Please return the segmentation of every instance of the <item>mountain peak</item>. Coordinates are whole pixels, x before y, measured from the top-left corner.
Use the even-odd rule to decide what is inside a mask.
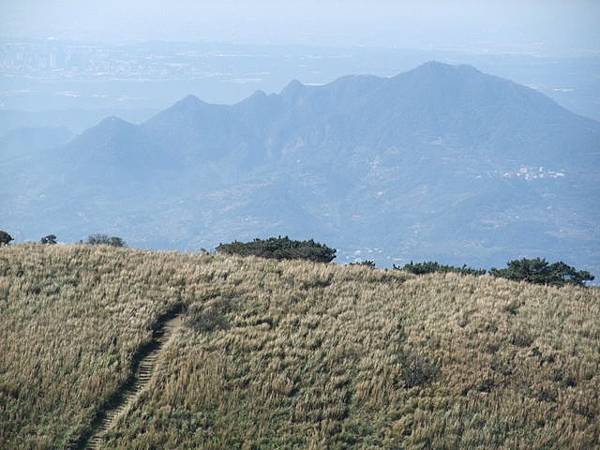
[[[256,90],[253,94],[243,99],[239,104],[255,104],[264,101],[264,99],[268,98],[267,94],[264,91],[260,90]]]
[[[233,106],[236,108],[252,108],[259,107],[259,105],[263,105],[268,100],[269,96],[265,92],[261,90],[256,90],[253,94],[245,98],[235,105]]]
[[[281,92],[282,97],[283,96],[292,96],[297,94],[302,91],[305,87],[306,86],[299,81],[297,80],[292,80]]]
[[[176,102],[174,106],[183,107],[188,108],[207,104],[194,95],[190,94],[183,98],[177,102]]]
[[[252,98],[263,98],[267,96],[267,94],[262,90],[257,90],[249,97]]]
[[[453,73],[482,73],[474,67],[470,65],[463,64],[457,65],[450,64],[437,61],[430,61],[420,65],[408,73],[430,73],[434,74]]]
[[[143,123],[142,127],[153,127],[160,123],[164,124],[168,127],[177,126],[184,116],[189,120],[209,110],[213,105],[204,102],[194,95],[188,95],[168,108],[158,113]]]
[[[430,60],[416,67],[414,70],[424,69],[433,70],[449,70],[455,67],[454,65],[434,60]]]
[[[124,129],[128,129],[135,126],[133,124],[122,119],[116,116],[108,116],[100,121],[96,126],[91,129],[99,130],[116,131]]]

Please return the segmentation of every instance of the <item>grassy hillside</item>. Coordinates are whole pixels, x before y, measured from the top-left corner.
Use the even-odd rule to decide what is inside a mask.
[[[97,411],[128,377],[136,350],[149,341],[160,317],[179,303],[185,306],[184,324],[166,344],[148,386],[134,405],[102,439],[106,448],[447,448],[597,448],[600,444],[600,292],[596,289],[538,287],[499,279],[451,274],[416,277],[396,271],[298,262],[276,262],[251,258],[148,252],[100,247],[21,245],[0,248],[0,448],[59,448],[68,446],[89,430]]]

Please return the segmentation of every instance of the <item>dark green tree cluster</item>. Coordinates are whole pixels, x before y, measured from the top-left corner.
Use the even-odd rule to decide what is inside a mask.
[[[304,241],[292,240],[287,237],[272,237],[265,240],[257,239],[253,241],[245,243],[236,241],[228,244],[220,244],[216,249],[217,252],[244,256],[248,256],[252,255],[260,257],[280,260],[287,259],[302,259],[317,262],[329,263],[335,258],[336,250],[311,240]]]
[[[415,263],[411,261],[411,262],[402,266],[393,266],[394,269],[401,270],[418,275],[442,272],[443,273],[453,272],[468,275],[473,275],[477,276],[486,274],[486,269],[474,269],[464,265],[460,267],[448,265],[443,265],[433,261],[428,261],[419,263]]]
[[[122,238],[114,236],[109,236],[105,234],[91,234],[85,243],[89,245],[107,245],[115,247],[126,247],[126,242]]]
[[[9,243],[13,240],[14,240],[11,235],[6,232],[2,230],[0,230],[0,246],[5,245],[9,245]]]
[[[594,280],[594,276],[588,272],[583,270],[579,271],[573,267],[568,265],[562,261],[551,264],[542,258],[529,259],[523,258],[524,259],[508,261],[506,268],[500,269],[492,268],[489,273],[494,276],[516,281],[524,281],[536,284],[543,284],[557,286],[571,285],[584,286],[586,282]]]
[[[57,238],[54,234],[50,234],[50,235],[45,236],[40,239],[40,243],[45,244],[57,244]]]
[[[462,274],[479,276],[488,273],[493,276],[509,279],[515,281],[525,281],[530,283],[557,286],[572,285],[585,286],[586,282],[593,281],[595,277],[588,272],[576,269],[563,262],[550,263],[542,258],[524,259],[509,261],[506,268],[500,269],[492,268],[489,272],[484,269],[473,269],[464,265],[460,267],[445,265],[432,261],[417,263],[411,262],[402,266],[393,265],[394,269],[406,271],[418,275],[453,272]]]
[[[376,266],[375,262],[372,260],[365,260],[361,261],[358,261],[350,262],[349,265],[354,266],[362,266],[374,269]]]

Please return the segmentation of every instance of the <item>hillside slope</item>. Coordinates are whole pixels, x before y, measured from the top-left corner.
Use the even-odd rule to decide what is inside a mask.
[[[573,114],[538,92],[466,66],[454,66],[432,62],[393,77],[348,76],[322,86],[308,86],[294,80],[278,94],[257,93],[235,105],[211,105],[190,95],[138,126],[110,117],[56,150],[0,166],[0,215],[3,229],[8,229],[19,242],[53,233],[66,242],[76,242],[93,232],[118,234],[137,247],[185,250],[214,247],[221,242],[285,234],[298,238],[313,238],[337,248],[340,262],[366,257],[384,265],[416,259],[434,259],[449,263],[491,267],[513,258],[542,256],[600,273],[600,169],[600,123]]]
[[[157,253],[102,247],[22,245],[0,248],[0,448],[66,448],[92,430],[94,419],[126,381],[141,347],[150,344],[166,313],[182,306],[184,323],[162,347],[147,386],[102,438],[101,447],[110,448],[594,448],[600,444],[600,354],[600,291],[596,289],[546,288],[485,277],[463,277],[454,274],[416,277],[401,273],[357,267],[172,253]]]

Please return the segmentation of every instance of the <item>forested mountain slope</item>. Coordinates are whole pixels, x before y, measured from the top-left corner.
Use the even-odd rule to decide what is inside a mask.
[[[37,239],[50,231],[66,241],[76,241],[96,231],[121,235],[134,246],[186,249],[212,248],[220,242],[285,234],[298,238],[314,238],[338,248],[341,261],[364,256],[383,264],[423,258],[476,266],[500,265],[510,258],[542,256],[600,272],[600,168],[600,123],[573,114],[535,90],[483,73],[470,66],[453,66],[432,62],[393,77],[348,76],[322,86],[308,86],[294,80],[279,94],[258,93],[235,105],[210,105],[190,95],[138,126],[112,116],[52,152],[0,164],[3,226],[20,239]]]

